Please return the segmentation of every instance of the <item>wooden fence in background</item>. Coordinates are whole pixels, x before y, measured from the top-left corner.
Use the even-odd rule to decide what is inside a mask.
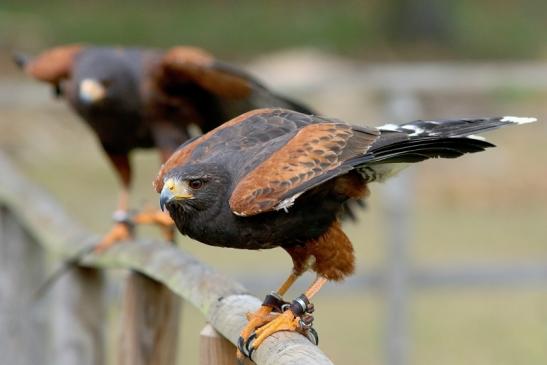
[[[235,364],[235,343],[241,330],[246,323],[245,313],[256,310],[261,304],[260,300],[248,294],[242,286],[203,264],[179,248],[162,241],[136,240],[118,245],[100,255],[89,254],[78,267],[63,277],[46,297],[39,300],[32,299],[34,292],[48,275],[47,257],[53,255],[59,258],[67,258],[97,241],[98,237],[89,233],[69,216],[48,194],[21,176],[6,157],[0,154],[0,307],[0,362],[7,364],[73,364],[98,365],[106,363],[105,334],[108,318],[105,305],[106,269],[121,268],[130,270],[123,299],[121,340],[117,348],[117,363],[137,365],[151,364],[160,365],[175,364],[179,314],[181,299],[197,308],[210,324],[201,332],[200,365]],[[284,364],[333,364],[326,356],[303,336],[296,333],[283,332],[272,335],[252,356],[257,364],[279,365]]]

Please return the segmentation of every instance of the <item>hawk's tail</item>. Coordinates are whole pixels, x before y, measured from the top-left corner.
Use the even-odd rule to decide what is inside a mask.
[[[535,122],[536,118],[529,118],[504,116],[488,118],[432,121],[416,121],[398,125],[388,124],[378,127],[381,133],[379,138],[375,141],[366,154],[351,161],[368,181],[383,180],[399,171],[407,164],[421,161],[431,158],[455,158],[467,153],[479,152],[495,146],[482,138],[473,134],[498,128],[502,126]]]

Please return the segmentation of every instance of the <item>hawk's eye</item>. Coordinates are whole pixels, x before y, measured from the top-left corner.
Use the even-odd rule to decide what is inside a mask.
[[[189,187],[195,190],[200,189],[203,185],[204,184],[203,180],[199,179],[192,179],[194,180],[190,180],[188,184]]]

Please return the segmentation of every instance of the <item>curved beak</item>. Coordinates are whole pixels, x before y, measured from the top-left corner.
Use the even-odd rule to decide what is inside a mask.
[[[98,81],[94,79],[89,79],[89,78],[81,81],[79,85],[79,99],[83,102],[87,104],[92,104],[97,102],[105,98],[106,94],[106,90],[105,86]]]
[[[160,208],[165,212],[165,206],[170,202],[174,200],[193,199],[194,197],[189,191],[189,189],[184,184],[177,180],[170,178],[165,181],[162,190],[160,194]]]
[[[174,196],[168,188],[167,190],[164,184],[164,187],[161,192],[160,197],[160,207],[162,211],[165,211],[165,207],[167,203],[174,199]]]

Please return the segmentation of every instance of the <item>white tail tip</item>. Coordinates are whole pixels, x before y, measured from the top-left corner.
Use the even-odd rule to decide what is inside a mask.
[[[537,118],[529,117],[524,117],[508,116],[504,116],[501,120],[501,122],[509,122],[519,124],[523,124],[535,122],[537,121]]]

